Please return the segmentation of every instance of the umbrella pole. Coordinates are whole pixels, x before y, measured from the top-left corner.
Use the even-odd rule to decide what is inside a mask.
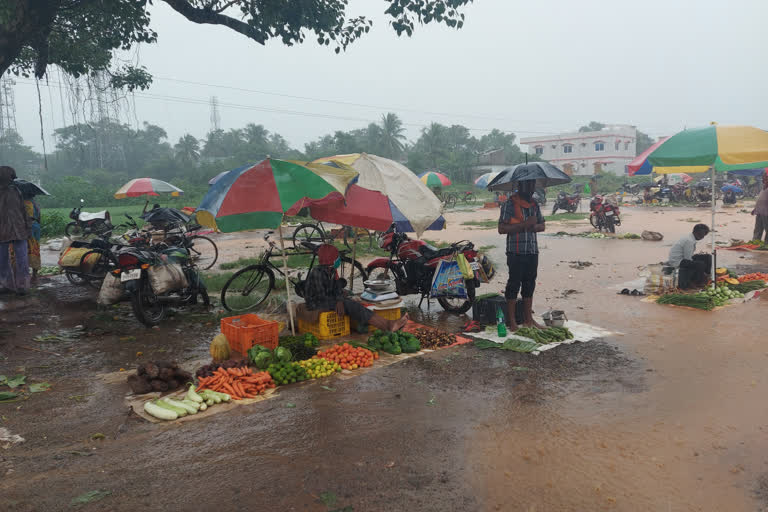
[[[287,302],[286,302],[291,330],[292,335],[296,335],[295,329],[293,313],[291,306],[290,292],[288,274],[287,257],[285,253],[284,239],[282,233],[282,221],[278,228],[279,238],[280,238],[281,254],[283,262],[283,270],[285,278],[286,292]]]
[[[356,259],[357,233],[356,228],[352,228],[354,236],[353,242],[352,257],[352,261],[350,279],[350,293],[353,294],[354,276],[355,267],[354,263]]]
[[[715,167],[713,163],[711,170],[711,180],[712,184],[711,191],[711,237],[712,255],[711,276],[713,289],[716,288],[715,267],[716,263],[715,232],[715,211],[716,207],[715,190]]]

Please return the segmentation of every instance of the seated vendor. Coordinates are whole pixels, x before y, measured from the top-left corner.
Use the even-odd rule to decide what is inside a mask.
[[[358,302],[345,297],[344,292],[345,280],[339,278],[336,270],[341,262],[338,249],[332,245],[326,244],[319,247],[317,255],[319,264],[311,269],[307,277],[304,293],[305,304],[309,311],[334,311],[340,316],[347,315],[359,324],[369,324],[383,331],[397,331],[403,328],[408,320],[407,314],[397,320],[388,320],[376,314]]]
[[[679,269],[678,276],[678,287],[682,289],[705,286],[709,281],[711,274],[712,256],[709,254],[694,254],[696,247],[696,243],[707,235],[710,230],[708,226],[704,224],[698,224],[694,226],[692,233],[686,235],[677,241],[671,248],[668,263],[669,265]]]

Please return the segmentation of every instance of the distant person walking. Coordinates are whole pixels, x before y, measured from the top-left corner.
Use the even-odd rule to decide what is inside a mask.
[[[41,265],[40,240],[41,238],[41,211],[39,206],[34,199],[34,195],[26,194],[22,193],[25,210],[31,222],[30,230],[32,235],[27,239],[28,249],[28,259],[29,265],[32,270],[32,280],[36,282]]]
[[[753,240],[763,240],[768,244],[768,175],[763,175],[763,189],[757,199],[755,207],[751,214],[755,216],[755,224],[753,236]]]
[[[26,212],[22,196],[20,192],[12,182],[16,177],[15,170],[8,166],[0,166],[0,287],[12,290],[21,295],[25,294],[29,286],[28,240],[32,234],[31,227],[31,221]],[[11,254],[11,247],[16,256],[12,263]]]

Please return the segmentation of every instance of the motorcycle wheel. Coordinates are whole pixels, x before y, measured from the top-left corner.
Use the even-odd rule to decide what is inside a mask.
[[[553,207],[552,213],[553,217],[556,213],[558,209],[558,205],[556,203]]]
[[[64,273],[68,281],[72,284],[76,286],[84,286],[88,284],[88,280],[82,277],[79,273],[75,273],[66,271]]]
[[[439,297],[438,302],[445,311],[456,314],[464,314],[471,308],[475,298],[475,289],[474,280],[465,281],[467,295],[468,299],[455,299],[444,297]]]
[[[612,233],[616,233],[615,224],[613,218],[614,217],[607,217],[606,215],[605,222],[606,226],[606,230]]]
[[[65,228],[65,236],[70,239],[83,237],[83,231],[81,227],[75,222],[70,222],[72,223],[67,224]]]
[[[599,229],[599,223],[596,215],[590,215],[590,223],[595,229]]]
[[[131,299],[133,312],[137,319],[143,324],[148,327],[152,327],[159,324],[166,317],[166,305],[158,300],[151,288],[148,279],[143,278],[139,286],[133,294]]]
[[[574,213],[577,211],[578,205],[572,205],[566,210],[570,213]]]

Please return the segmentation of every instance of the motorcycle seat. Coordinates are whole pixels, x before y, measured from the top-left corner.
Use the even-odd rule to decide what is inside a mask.
[[[81,212],[79,215],[79,220],[85,222],[99,219],[103,220],[107,220],[107,210],[103,211],[91,213],[87,212]]]
[[[454,251],[452,247],[438,249],[432,246],[424,245],[419,248],[421,253],[426,259],[430,260],[439,257],[444,256],[451,255]]]

